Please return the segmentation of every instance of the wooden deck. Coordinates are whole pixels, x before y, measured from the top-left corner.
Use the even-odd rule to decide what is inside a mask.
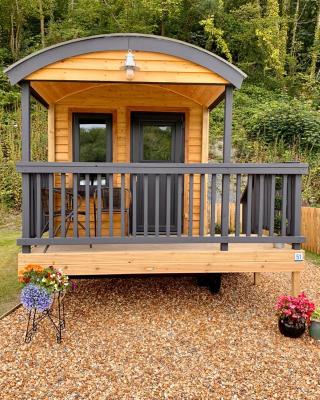
[[[255,272],[255,282],[258,282],[258,273],[265,272],[292,272],[293,292],[297,293],[299,289],[299,276],[305,265],[305,261],[295,261],[295,253],[301,253],[304,259],[304,250],[293,250],[287,245],[281,249],[274,248],[272,244],[229,244],[229,251],[220,251],[219,244],[162,244],[158,245],[150,244],[139,245],[130,244],[128,245],[95,245],[91,248],[87,245],[59,246],[50,246],[46,252],[43,246],[33,247],[30,254],[18,254],[18,266],[19,270],[29,263],[38,263],[44,266],[55,265],[69,275],[111,275],[136,274],[207,273]]]

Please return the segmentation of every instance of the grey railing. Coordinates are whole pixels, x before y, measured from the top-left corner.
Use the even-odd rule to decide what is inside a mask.
[[[155,243],[194,242],[221,243],[221,250],[227,250],[229,243],[290,243],[297,249],[304,240],[300,233],[301,193],[301,175],[307,173],[307,165],[298,163],[266,164],[219,164],[115,163],[58,163],[20,162],[16,167],[23,177],[23,224],[22,237],[17,243],[23,246],[23,251],[28,252],[31,245],[45,245],[123,243]],[[233,203],[234,209],[234,224],[230,220],[230,207]],[[216,210],[221,208],[221,215],[217,216]]]

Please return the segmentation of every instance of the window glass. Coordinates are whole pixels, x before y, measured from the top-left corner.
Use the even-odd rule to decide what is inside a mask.
[[[172,137],[172,127],[163,125],[151,125],[145,124],[143,127],[143,159],[147,161],[147,160],[158,161],[171,161]]]
[[[79,140],[80,148],[79,157],[79,161],[86,162],[105,162],[107,158],[107,127],[106,123],[86,123],[80,121],[79,126],[80,136]]]

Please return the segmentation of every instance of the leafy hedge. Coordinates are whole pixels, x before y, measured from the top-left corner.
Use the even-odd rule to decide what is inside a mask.
[[[248,136],[254,139],[261,139],[268,143],[273,143],[281,141],[290,146],[294,145],[298,145],[302,150],[306,149],[312,151],[320,150],[320,113],[311,109],[296,101],[292,101],[284,104],[282,103],[268,107],[264,110],[257,113],[251,120],[247,121],[247,126]]]
[[[19,106],[10,105],[9,109],[5,110],[0,107],[0,208],[15,209],[20,209],[21,201],[21,175],[16,170],[16,163],[21,157],[21,136],[20,132],[21,128],[20,124],[21,116]],[[31,150],[31,156],[32,160],[47,160],[47,119],[46,112],[42,106],[32,103],[32,127]]]

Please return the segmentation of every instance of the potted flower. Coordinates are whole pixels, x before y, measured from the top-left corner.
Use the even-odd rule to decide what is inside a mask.
[[[320,340],[320,307],[319,307],[312,313],[311,318],[311,322],[309,332],[310,332],[310,336],[316,340]]]
[[[278,324],[280,332],[285,336],[293,338],[299,337],[305,332],[306,326],[310,322],[310,318],[315,309],[315,305],[310,301],[304,293],[302,293],[296,297],[292,296],[283,295],[279,297],[275,307],[277,312],[278,318]]]
[[[61,271],[51,266],[45,268],[37,264],[28,264],[19,274],[19,281],[23,284],[23,288],[21,292],[21,301],[24,307],[28,309],[28,310],[35,309],[40,312],[49,309],[56,295],[62,297],[70,286],[68,276],[64,275]]]
[[[58,344],[62,341],[62,331],[65,327],[65,322],[63,300],[64,295],[66,291],[71,285],[67,276],[61,271],[51,266],[45,268],[36,264],[29,264],[19,273],[19,280],[23,285],[21,293],[21,303],[29,312],[28,321],[25,338],[25,342],[29,343],[37,329],[38,324],[46,317],[49,319],[55,330]],[[57,308],[58,316],[53,315],[53,308]],[[38,317],[37,313],[41,314]]]

